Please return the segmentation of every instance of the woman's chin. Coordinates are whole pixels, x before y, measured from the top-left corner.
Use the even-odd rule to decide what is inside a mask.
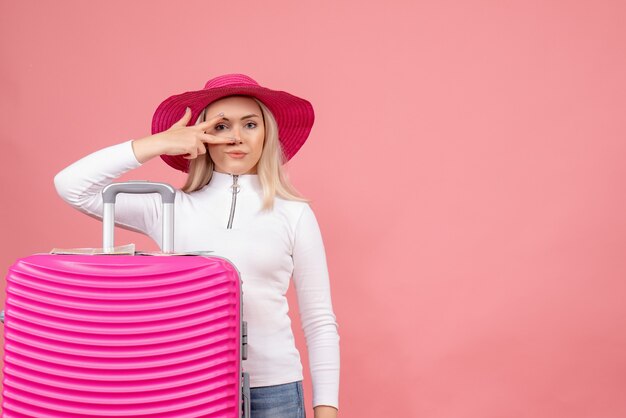
[[[236,175],[251,174],[257,174],[256,167],[249,167],[246,165],[234,163],[232,164],[228,164],[215,168],[216,171],[224,173]]]

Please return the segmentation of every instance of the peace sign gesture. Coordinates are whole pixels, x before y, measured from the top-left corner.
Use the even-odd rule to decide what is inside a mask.
[[[215,116],[210,119],[196,125],[187,126],[191,117],[191,110],[186,108],[185,114],[167,130],[132,142],[133,150],[138,161],[142,164],[150,159],[160,155],[184,155],[184,159],[194,159],[207,152],[206,144],[231,144],[236,142],[235,138],[212,135],[205,132],[211,130],[223,117],[222,113]]]

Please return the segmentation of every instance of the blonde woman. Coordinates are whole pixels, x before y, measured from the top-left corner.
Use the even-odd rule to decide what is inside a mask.
[[[153,116],[152,135],[107,147],[83,158],[61,171],[55,178],[56,189],[65,201],[86,214],[101,219],[103,207],[100,191],[118,177],[158,156],[175,169],[188,173],[186,184],[175,195],[175,252],[211,250],[217,255],[228,258],[240,271],[243,289],[243,319],[248,322],[248,358],[242,365],[250,375],[251,397],[251,414],[253,418],[296,418],[305,416],[302,389],[302,366],[291,328],[286,293],[292,276],[295,285],[302,324],[307,344],[312,381],[315,418],[337,417],[339,382],[339,337],[331,300],[329,279],[322,236],[314,214],[308,202],[295,191],[283,173],[282,165],[296,154],[307,138],[314,122],[313,108],[308,101],[285,92],[267,89],[243,74],[228,74],[209,80],[203,89],[174,95],[162,102]],[[161,242],[159,198],[152,195],[122,195],[118,196],[116,207],[116,225],[148,235],[157,242]]]

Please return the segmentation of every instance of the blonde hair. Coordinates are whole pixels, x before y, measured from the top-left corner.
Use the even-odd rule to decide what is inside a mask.
[[[251,97],[260,107],[265,127],[265,135],[262,153],[257,166],[257,173],[263,189],[263,210],[272,210],[276,195],[288,200],[310,202],[307,198],[302,197],[290,182],[283,168],[285,157],[278,136],[278,127],[274,117],[270,110],[258,99]],[[209,183],[213,175],[214,163],[210,156],[209,151],[190,162],[188,178],[181,191],[189,193],[200,189]],[[198,116],[197,125],[205,120],[207,107]]]

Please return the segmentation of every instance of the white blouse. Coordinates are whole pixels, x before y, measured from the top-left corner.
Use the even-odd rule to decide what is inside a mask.
[[[315,215],[308,203],[276,198],[272,212],[261,211],[263,194],[258,175],[248,174],[236,176],[240,190],[236,197],[234,212],[231,216],[233,195],[231,187],[235,176],[214,171],[210,183],[198,191],[187,193],[177,190],[175,199],[174,250],[178,252],[211,251],[230,260],[240,272],[243,292],[243,319],[248,322],[248,359],[243,362],[243,369],[250,373],[251,387],[275,385],[301,380],[303,376],[299,353],[296,348],[289,318],[286,294],[292,275],[295,284],[300,316],[308,350],[313,390],[313,406],[328,405],[338,408],[339,372],[340,359],[338,327],[332,306],[328,270],[322,237]],[[121,175],[140,166],[130,140],[97,151],[68,166],[56,175],[54,181],[59,194],[68,204],[89,215],[102,220],[103,206],[101,190]],[[157,243],[161,243],[161,198],[154,194],[143,195],[121,194],[116,197],[115,225],[148,235]]]

